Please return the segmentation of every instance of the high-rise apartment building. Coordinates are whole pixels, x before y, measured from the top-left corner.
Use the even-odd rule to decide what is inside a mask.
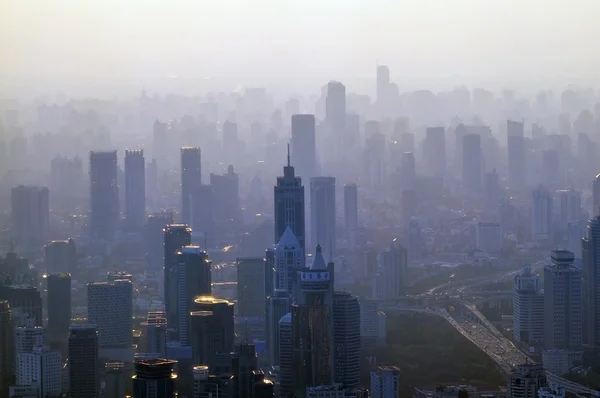
[[[311,114],[294,114],[291,119],[291,163],[294,164],[298,175],[307,180],[309,180],[316,175],[316,142],[315,133],[316,131],[315,116]]]
[[[230,352],[234,344],[234,304],[228,301],[210,296],[200,296],[195,299],[193,308],[190,314],[191,318],[191,337],[192,355],[193,363],[208,365],[211,370],[215,364],[217,354],[220,353]]]
[[[353,247],[357,244],[358,224],[358,189],[356,184],[346,184],[344,187],[344,225],[346,238],[348,246]]]
[[[125,150],[125,216],[129,228],[140,229],[145,222],[146,208],[146,193],[145,160],[143,150]]]
[[[44,328],[40,326],[36,326],[33,319],[28,319],[25,325],[14,328],[15,337],[14,335],[15,355],[17,356],[22,353],[31,353],[35,347],[44,346],[45,344],[45,332]]]
[[[97,369],[99,353],[98,342],[98,333],[96,327],[92,325],[73,325],[70,330],[68,351],[69,385],[69,396],[72,398],[94,398],[98,397],[99,387],[99,377]]]
[[[405,295],[405,290],[408,284],[407,277],[407,269],[408,263],[407,250],[398,243],[394,241],[391,246],[380,254],[380,265],[378,274],[376,276],[376,281],[375,286],[376,290],[374,296],[382,300],[395,300]]]
[[[466,188],[474,192],[478,193],[481,188],[482,178],[482,159],[481,136],[478,134],[467,134],[462,139],[462,178]]]
[[[325,123],[327,127],[329,149],[336,161],[343,160],[346,154],[347,143],[344,142],[346,130],[346,88],[341,82],[331,81],[327,84],[326,95]]]
[[[117,177],[117,151],[103,152],[97,152],[91,151],[90,156],[90,207],[91,211],[89,224],[91,237],[96,240],[103,241],[112,241],[117,230],[120,215],[119,202],[119,193]]]
[[[7,395],[13,374],[14,354],[14,342],[13,327],[10,303],[6,300],[0,300],[0,395]]]
[[[532,238],[535,240],[542,240],[551,239],[553,232],[553,200],[552,196],[546,188],[540,186],[534,190],[532,194],[531,217],[531,224]]]
[[[583,262],[582,267],[584,302],[585,306],[584,311],[585,316],[584,325],[584,334],[585,342],[594,347],[600,344],[600,292],[598,288],[600,285],[600,216],[596,216],[590,219],[587,228],[587,233],[582,240],[582,258]]]
[[[542,345],[544,338],[544,297],[541,291],[539,276],[532,274],[531,267],[527,266],[520,275],[515,276],[513,292],[513,334],[515,341],[521,342],[533,347]]]
[[[395,366],[379,366],[371,371],[370,378],[370,389],[369,393],[372,398],[398,398],[400,395],[400,369]]]
[[[177,275],[178,279],[177,288],[177,319],[176,319],[179,341],[182,346],[190,346],[190,319],[189,314],[193,307],[194,303],[194,299],[198,296],[210,296],[212,292],[211,281],[211,263],[206,252],[201,250],[199,246],[184,246],[177,255]]]
[[[334,267],[333,262],[326,265],[320,246],[317,246],[313,263],[308,271],[299,271],[298,290],[296,301],[292,307],[293,393],[297,396],[304,396],[307,387],[333,384],[335,378],[334,326],[333,305]]]
[[[274,242],[278,243],[288,226],[292,229],[302,248],[305,252],[305,207],[304,188],[300,177],[295,176],[294,167],[290,165],[290,158],[288,152],[288,162],[284,169],[284,175],[277,178],[277,183],[274,189],[274,223],[275,227],[274,236]]]
[[[198,194],[202,184],[201,171],[201,152],[199,147],[182,147],[181,152],[181,222],[188,224],[192,224],[192,213],[194,197]]]
[[[191,244],[191,236],[192,230],[185,224],[172,224],[164,227],[163,232],[163,246],[164,252],[163,256],[164,266],[164,288],[163,292],[164,296],[168,328],[176,331],[178,325],[176,321],[177,317],[178,299],[178,284],[177,271],[178,267],[177,256],[182,247],[187,246]]]
[[[526,154],[526,150],[524,134],[524,123],[515,121],[507,120],[507,141],[508,163],[508,178],[509,186],[513,189],[521,189],[525,186]]]
[[[48,348],[43,346],[37,346],[30,352],[17,354],[17,385],[31,385],[37,382],[38,394],[39,397],[59,396],[62,391],[62,385],[61,381],[62,371],[62,364],[60,352]]]
[[[77,256],[75,243],[73,239],[69,238],[68,240],[57,240],[49,242],[44,248],[44,261],[47,274],[48,273],[54,273],[77,272]]]
[[[508,396],[512,398],[538,398],[538,391],[547,385],[547,381],[545,372],[541,364],[528,363],[517,366],[516,368],[510,376],[508,383],[507,390]]]
[[[288,295],[294,294],[294,288],[297,277],[297,271],[301,269],[305,266],[305,260],[304,251],[291,228],[288,225],[275,248],[275,264],[274,289],[283,290],[287,291]]]
[[[143,360],[138,360],[134,362],[134,368],[135,374],[133,377],[133,383],[134,397],[153,398],[173,398],[177,396],[176,382],[177,376],[173,370],[178,361],[166,359],[147,359]]]
[[[58,274],[50,274],[47,278],[47,312],[48,316],[47,331],[48,342],[67,342],[69,331],[71,324],[71,275],[67,273],[60,273]]]
[[[264,258],[260,257],[258,258],[236,258],[237,276],[237,296],[238,302],[237,315],[244,317],[256,317],[265,318],[265,302],[266,298],[265,293],[265,276],[266,270]]]
[[[228,165],[227,173],[221,175],[210,173],[210,184],[212,188],[214,219],[217,222],[227,222],[238,221],[240,216],[239,191],[239,178],[232,165]]]
[[[361,343],[360,329],[361,325],[360,307],[358,298],[347,292],[335,291],[333,298],[333,332],[334,336],[333,340],[333,344],[335,360],[335,374],[334,379],[335,383],[342,383],[345,388],[355,388],[360,386],[360,379],[361,357],[360,353]]]
[[[315,177],[310,180],[311,204],[310,208],[311,218],[311,247],[315,247],[319,244],[323,249],[323,255],[330,259],[334,258],[336,251],[336,210],[335,187],[335,177]]]
[[[11,215],[12,235],[18,244],[29,245],[39,245],[45,243],[48,235],[49,225],[49,191],[47,187],[24,186],[20,185],[11,189]]]
[[[133,318],[132,303],[132,285],[130,281],[126,280],[119,280],[111,282],[92,282],[87,284],[88,317],[88,321],[97,327],[99,347],[102,350],[126,350],[131,349],[132,343]]]

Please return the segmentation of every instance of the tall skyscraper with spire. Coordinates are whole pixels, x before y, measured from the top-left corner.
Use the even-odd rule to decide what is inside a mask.
[[[305,267],[305,263],[304,252],[292,229],[288,226],[275,248],[275,269],[274,288],[280,290],[285,290],[291,296],[294,291],[294,284],[298,271]]]
[[[295,176],[295,172],[294,168],[290,163],[289,144],[288,147],[287,166],[284,167],[284,175],[277,178],[277,182],[274,188],[274,220],[275,224],[274,237],[274,242],[278,243],[288,226],[289,226],[296,237],[304,253],[305,250],[305,212],[304,187],[300,177]]]

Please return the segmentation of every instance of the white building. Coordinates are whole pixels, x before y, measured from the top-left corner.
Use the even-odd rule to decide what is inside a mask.
[[[544,297],[541,292],[539,276],[531,274],[531,267],[527,266],[520,275],[515,276],[513,292],[513,335],[515,340],[521,342],[529,344],[529,346],[542,346],[544,338]]]
[[[275,266],[274,289],[286,291],[289,295],[293,294],[293,282],[296,274],[299,269],[305,266],[304,250],[292,230],[288,225],[275,248]]]
[[[42,346],[45,344],[45,337],[44,328],[40,326],[35,326],[35,319],[26,319],[25,326],[15,328],[15,357],[22,353],[31,353],[35,347]]]
[[[503,248],[503,238],[500,223],[490,222],[478,222],[476,226],[476,248],[478,249],[492,254],[501,252]]]
[[[62,365],[61,356],[58,351],[48,349],[47,347],[35,347],[31,353],[20,353],[17,357],[17,384],[22,386],[25,385],[29,386],[37,382],[40,397],[46,397],[60,394],[62,388],[61,379]]]
[[[553,199],[548,190],[541,186],[540,186],[534,190],[532,194],[531,216],[532,240],[542,240],[549,239],[552,234]]]
[[[400,371],[398,367],[394,366],[379,366],[370,372],[370,393],[372,398],[395,398],[399,397],[400,386],[399,379],[399,375]]]

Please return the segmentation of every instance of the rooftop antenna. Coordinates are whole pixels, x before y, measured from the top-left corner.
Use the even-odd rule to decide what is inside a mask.
[[[287,147],[287,166],[290,167],[290,145],[288,142]]]

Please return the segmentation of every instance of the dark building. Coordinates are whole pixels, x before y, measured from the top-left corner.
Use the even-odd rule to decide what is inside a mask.
[[[183,223],[190,224],[192,223],[192,213],[193,199],[200,189],[201,183],[201,152],[199,147],[182,147],[181,152],[181,219]]]
[[[49,190],[45,187],[23,186],[18,186],[11,189],[11,213],[12,235],[18,244],[28,245],[39,245],[44,243],[47,238],[49,227]]]
[[[295,176],[294,168],[290,164],[290,157],[288,152],[288,164],[284,168],[284,176],[277,177],[277,183],[274,189],[274,218],[275,224],[274,243],[278,243],[287,227],[289,225],[304,251],[306,249],[305,244],[305,204],[304,189],[301,178]]]
[[[216,363],[217,354],[230,352],[233,347],[234,341],[234,305],[230,301],[215,298],[211,296],[200,296],[195,299],[191,315],[191,337],[192,355],[193,363],[207,365],[212,371]]]
[[[101,241],[112,241],[117,229],[120,214],[117,175],[117,151],[103,152],[97,152],[91,151],[90,156],[90,205],[91,213],[89,225],[91,237]]]
[[[291,124],[291,132],[292,136],[291,143],[291,163],[294,164],[299,176],[303,177],[306,181],[315,176],[316,176],[316,148],[315,133],[316,129],[315,120],[315,116],[311,114],[298,114],[292,115]]]
[[[173,212],[161,212],[148,216],[147,221],[145,234],[146,246],[146,262],[148,266],[148,269],[157,271],[162,269],[164,265],[163,229],[164,230],[166,226],[173,224],[174,220]]]
[[[98,365],[98,332],[94,325],[75,325],[71,327],[69,338],[68,356],[69,360],[69,396],[72,398],[93,398],[98,397],[99,388]]]
[[[47,273],[59,273],[70,272],[68,273],[76,272],[77,268],[77,256],[75,243],[73,239],[69,238],[68,240],[60,240],[52,241],[45,246],[44,251],[45,267]]]
[[[12,312],[13,325],[16,327],[25,325],[27,319],[35,319],[35,326],[42,326],[42,301],[40,293],[38,289],[32,286],[26,285],[15,285],[1,286],[0,284],[0,300],[6,300],[9,302]]]
[[[600,343],[600,292],[598,288],[600,284],[600,216],[596,216],[589,221],[587,228],[587,235],[582,238],[582,275],[583,279],[582,283],[584,303],[584,312],[585,316],[584,323],[584,341],[592,347],[597,347]]]
[[[360,326],[360,307],[358,298],[347,292],[335,291],[333,299],[333,321],[335,368],[335,383],[342,383],[345,388],[355,388],[360,386],[361,355],[360,354],[361,345]]]
[[[177,376],[174,372],[174,368],[177,363],[175,360],[163,359],[150,359],[146,360],[139,360],[134,362],[133,390],[135,398],[165,398],[177,396],[176,382]]]
[[[71,324],[71,275],[67,273],[60,273],[58,274],[50,274],[47,278],[47,308],[48,320],[46,332],[48,341],[53,342],[65,342],[67,341]]]
[[[265,378],[264,372],[260,370],[254,370],[252,373],[252,379],[253,387],[250,395],[248,396],[251,398],[274,398],[274,386],[273,382]]]
[[[187,246],[191,244],[191,234],[192,230],[185,224],[173,224],[165,226],[163,231],[164,263],[164,288],[165,308],[167,316],[167,324],[170,329],[176,330],[178,325],[176,324],[177,314],[178,287],[177,270],[178,265],[177,256],[182,247]]]
[[[233,391],[232,398],[242,398],[251,397],[253,393],[255,381],[253,372],[258,369],[256,350],[254,345],[243,343],[235,346],[231,352],[218,354],[216,361],[216,366],[214,367],[213,374],[218,376],[233,375]]]
[[[146,193],[145,162],[143,150],[126,150],[125,155],[125,215],[128,228],[137,229],[141,228],[145,220],[146,204]]]
[[[212,190],[214,202],[213,201],[214,220],[218,223],[235,221],[239,220],[240,215],[239,194],[239,181],[238,174],[234,172],[233,166],[229,165],[227,173],[222,175],[210,173],[210,183]]]
[[[13,368],[14,360],[14,330],[12,320],[10,303],[6,300],[0,300],[0,396],[8,396],[9,387],[12,383]]]
[[[211,296],[212,291],[211,284],[211,263],[206,252],[201,250],[199,246],[184,246],[177,255],[178,279],[177,290],[178,304],[177,315],[178,335],[179,341],[182,346],[190,346],[190,318],[189,314],[194,305],[194,299],[198,296]]]

